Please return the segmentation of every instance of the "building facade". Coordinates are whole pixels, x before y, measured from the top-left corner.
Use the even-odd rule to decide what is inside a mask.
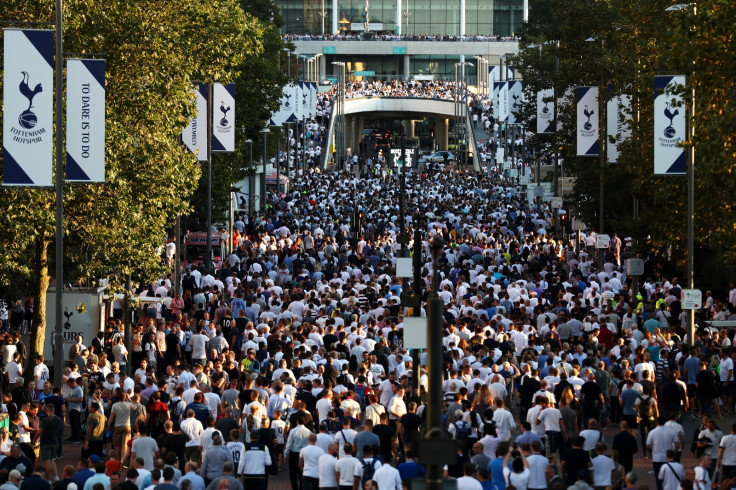
[[[487,64],[498,65],[500,57],[517,49],[515,35],[528,12],[527,1],[521,0],[275,0],[285,22],[281,32],[296,46],[295,51],[304,56],[320,55],[318,69],[320,82],[334,81],[335,68],[333,62],[345,63],[347,76],[350,80],[373,79],[387,80],[417,77],[438,80],[450,80],[455,78],[456,62],[471,61],[480,55]],[[476,79],[476,63],[466,68],[469,82],[473,84]]]

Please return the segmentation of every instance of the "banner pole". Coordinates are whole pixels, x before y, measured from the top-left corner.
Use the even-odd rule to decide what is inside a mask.
[[[54,360],[54,383],[58,388],[63,386],[63,368],[64,348],[62,334],[63,297],[63,287],[64,283],[63,274],[63,174],[64,170],[63,157],[63,77],[63,25],[62,0],[56,0],[56,39],[55,76],[55,133],[56,173],[55,177],[56,197],[56,252],[55,261],[56,289],[55,294],[56,298],[54,344],[53,356]]]
[[[205,264],[206,273],[208,273],[212,265],[211,261],[212,257],[211,226],[212,194],[211,196],[212,186],[212,132],[214,131],[213,112],[213,83],[209,81],[208,86],[207,115],[208,126],[207,135],[207,204],[206,227],[206,236],[207,242]]]

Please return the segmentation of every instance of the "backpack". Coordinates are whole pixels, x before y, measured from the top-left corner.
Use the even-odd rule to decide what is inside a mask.
[[[355,388],[355,394],[358,396],[361,407],[361,409],[365,409],[366,405],[366,394],[368,390],[368,386],[364,385],[360,387],[356,385]]]
[[[159,409],[155,411],[155,417],[152,417],[152,427],[157,428],[162,428],[167,420],[169,420],[170,415],[168,410]]]
[[[645,419],[648,420],[652,419],[654,417],[653,413],[653,409],[651,401],[651,397],[645,397],[647,398],[642,397],[641,400],[638,411],[639,418],[643,420]]]
[[[461,441],[467,450],[470,430],[470,424],[463,420],[454,422],[455,429],[455,440]]]
[[[377,461],[377,457],[373,457],[370,463],[366,463],[362,458],[358,458],[363,467],[363,470],[361,480],[361,487],[364,487],[367,481],[372,480],[376,470],[375,465]]]
[[[131,427],[134,427],[141,422],[145,422],[144,407],[138,403],[134,403],[134,408],[130,408],[130,421]]]
[[[180,414],[179,406],[180,398],[175,399],[173,397],[168,403],[169,412],[170,420],[175,421],[180,420],[181,412]]]

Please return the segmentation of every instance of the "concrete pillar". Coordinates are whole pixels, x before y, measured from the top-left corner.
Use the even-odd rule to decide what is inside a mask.
[[[403,56],[404,79],[408,81],[409,80],[411,76],[410,65],[410,55],[406,54]]]
[[[412,138],[416,138],[415,129],[416,131],[415,125],[415,121],[413,120],[408,120],[407,123],[407,127],[406,131],[407,137]]]
[[[357,127],[357,122],[358,116],[350,116],[350,123],[351,139],[350,137],[352,151],[354,155],[358,151],[359,137]]]
[[[529,10],[529,4],[528,0],[524,0],[523,3],[523,14],[524,22],[528,22]]]
[[[440,150],[447,150],[449,143],[449,119],[445,118],[438,120],[437,142]]]
[[[459,20],[460,20],[459,33],[460,37],[465,35],[466,20],[466,1],[464,0],[460,0],[460,16]]]
[[[402,0],[397,0],[396,15],[396,33],[397,35],[401,35],[402,31]]]
[[[332,0],[332,33],[336,35],[339,31],[339,22],[338,1],[336,0]]]
[[[356,135],[357,142],[355,147],[357,152],[358,151],[360,147],[359,146],[362,141],[363,141],[363,137],[362,136],[365,122],[365,118],[362,116],[354,116],[357,121],[357,133],[356,131],[357,137]]]
[[[318,84],[325,80],[326,74],[326,59],[324,55],[318,58],[319,60],[318,82]]]

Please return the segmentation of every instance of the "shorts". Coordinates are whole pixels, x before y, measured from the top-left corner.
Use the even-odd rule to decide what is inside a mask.
[[[185,449],[185,457],[187,461],[192,461],[196,462],[200,460],[201,452],[199,446],[187,446]]]
[[[695,398],[696,396],[696,385],[692,384],[688,384],[687,387],[687,396],[690,398]]]
[[[121,447],[126,446],[131,437],[131,428],[128,426],[118,426],[114,427],[112,443],[114,447]]]
[[[40,446],[39,458],[44,461],[50,461],[57,457],[58,446],[55,444],[45,444]]]
[[[725,396],[729,396],[732,394],[733,390],[733,384],[732,380],[727,382],[719,382],[718,389],[719,387],[719,394]]]
[[[635,415],[631,415],[623,414],[622,416],[623,420],[627,422],[629,429],[637,429],[638,427],[637,416]]]

